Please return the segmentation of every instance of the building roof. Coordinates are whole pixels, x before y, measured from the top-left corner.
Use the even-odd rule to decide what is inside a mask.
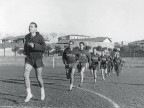
[[[67,37],[72,36],[85,37],[89,37],[91,36],[82,35],[70,34],[72,35],[68,35],[61,37],[58,38],[63,38]]]
[[[66,35],[69,36],[74,36],[85,37],[89,37],[91,36],[81,35],[72,34],[70,35]]]
[[[113,42],[107,37],[95,37],[97,38],[93,38],[81,39],[74,39],[72,40],[81,41],[89,41],[98,42],[102,42],[107,39],[109,39],[110,42]]]
[[[110,42],[112,42],[111,39],[110,39],[107,37],[97,37],[95,38],[80,39],[74,39],[66,40],[62,40],[58,41],[58,44],[63,44],[61,43],[65,44],[69,42],[70,40],[75,41],[86,41],[99,42],[104,42],[104,40],[109,39]]]

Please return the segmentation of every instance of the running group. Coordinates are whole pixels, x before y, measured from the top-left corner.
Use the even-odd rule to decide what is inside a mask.
[[[84,76],[84,72],[86,68],[86,64],[88,63],[89,64],[89,68],[94,76],[94,82],[96,82],[97,76],[97,74],[96,74],[99,69],[101,69],[102,75],[103,80],[105,80],[105,77],[110,75],[110,74],[114,69],[118,77],[121,70],[122,72],[122,60],[119,54],[119,51],[115,51],[114,53],[110,53],[103,51],[102,50],[100,54],[95,47],[94,49],[93,47],[93,53],[89,53],[85,48],[85,46],[84,42],[80,42],[79,45],[79,49],[75,49],[74,46],[74,42],[72,41],[70,41],[67,48],[64,50],[62,58],[63,62],[65,65],[67,79],[70,79],[70,90],[72,90],[74,81],[74,76],[76,68],[77,68],[79,73],[80,73],[80,82],[79,86],[81,87],[83,84]],[[42,35],[38,32],[37,31],[37,25],[35,22],[31,22],[29,26],[29,35],[28,33],[25,37],[24,51],[18,53],[23,53],[25,56],[24,75],[24,80],[26,88],[27,95],[25,101],[26,102],[30,101],[30,100],[33,96],[32,92],[31,91],[30,77],[30,73],[33,67],[35,70],[37,79],[41,89],[41,100],[44,100],[45,98],[45,92],[43,80],[42,75],[43,60],[42,62],[44,52],[46,47],[44,39]]]
[[[62,57],[63,61],[63,62],[65,65],[67,79],[70,79],[70,90],[72,90],[74,81],[74,77],[76,68],[80,74],[80,82],[79,86],[82,87],[84,78],[84,72],[87,66],[88,63],[90,65],[88,66],[91,72],[94,76],[94,83],[96,83],[97,79],[97,71],[101,70],[103,80],[105,80],[105,77],[110,76],[110,74],[115,72],[118,77],[121,71],[122,73],[123,71],[123,61],[121,57],[120,56],[119,50],[117,48],[115,51],[107,52],[104,50],[98,51],[96,47],[93,48],[93,52],[91,53],[85,49],[85,44],[84,42],[80,42],[79,45],[79,49],[75,49],[74,47],[74,43],[73,41],[69,41],[68,48],[65,49]]]

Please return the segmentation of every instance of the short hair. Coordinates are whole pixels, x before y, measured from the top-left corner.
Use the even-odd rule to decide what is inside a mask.
[[[30,24],[34,24],[37,29],[37,24],[35,22],[31,22]]]
[[[85,43],[84,42],[80,42],[79,45],[82,44],[85,46]]]
[[[70,43],[74,44],[74,41],[69,41],[69,45]]]

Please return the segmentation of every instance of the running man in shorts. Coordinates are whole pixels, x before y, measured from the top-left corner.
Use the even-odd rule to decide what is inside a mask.
[[[123,63],[122,58],[121,58],[119,53],[117,51],[116,57],[114,59],[114,65],[115,71],[117,75],[117,77],[118,77],[123,68],[121,67],[123,67]]]
[[[84,42],[80,42],[79,45],[80,48],[78,52],[78,63],[77,68],[80,73],[80,82],[79,86],[81,87],[83,83],[84,76],[84,72],[86,67],[86,63],[88,62],[90,66],[91,64],[91,58],[90,53],[86,50],[84,49],[85,45]]]
[[[106,53],[106,55],[108,60],[107,67],[107,72],[109,77],[110,75],[111,71],[112,73],[113,67],[113,62],[112,55],[111,57],[109,52]]]
[[[96,48],[94,46],[93,51],[93,53],[91,55],[91,65],[89,67],[91,71],[91,73],[95,74],[94,75],[94,83],[96,83],[97,75],[97,71],[99,70],[100,66],[100,57],[98,53]]]
[[[114,49],[110,52],[111,59],[112,57],[112,62],[111,69],[114,75],[115,72],[114,71],[114,64],[113,60],[114,62],[114,58],[116,55],[116,51],[118,50]]]
[[[101,51],[103,52],[100,54],[102,54],[100,58],[100,67],[102,74],[103,80],[105,80],[105,76],[107,75],[107,67],[108,59],[106,55],[105,56],[105,51]]]
[[[27,94],[25,101],[26,102],[28,102],[33,96],[31,92],[30,80],[29,76],[32,69],[33,67],[35,70],[37,79],[41,89],[41,100],[44,100],[45,98],[45,93],[43,81],[42,74],[42,67],[44,66],[43,63],[42,59],[43,57],[43,53],[45,50],[45,42],[43,37],[39,33],[38,31],[37,33],[37,24],[35,22],[31,22],[29,26],[29,31],[30,33],[25,36],[24,52],[25,58],[24,74],[24,78]]]
[[[74,43],[75,42],[71,41],[70,40],[68,48],[65,49],[63,53],[62,60],[63,58],[63,62],[65,65],[67,79],[70,79],[70,89],[71,91],[73,86],[74,80],[74,75],[77,63],[77,59],[76,54],[77,56],[77,52],[78,51],[74,50],[74,45],[73,47]]]

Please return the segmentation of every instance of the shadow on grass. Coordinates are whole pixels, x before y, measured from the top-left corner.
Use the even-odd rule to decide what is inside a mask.
[[[120,84],[124,85],[128,85],[139,86],[144,86],[144,84],[134,84],[126,83],[122,83],[112,82],[108,82],[106,83],[117,84],[122,85]]]
[[[19,84],[23,84],[24,86],[24,83],[25,85],[24,80],[18,79],[0,79],[0,82],[8,83]],[[67,87],[65,85],[59,84],[58,80],[57,83],[53,82],[44,82],[44,84],[48,85],[52,85],[58,87],[56,86]],[[39,87],[38,81],[31,81],[31,85],[34,86],[38,86]],[[55,79],[54,78],[54,80],[55,80]],[[60,80],[61,80],[61,79],[60,78]]]
[[[10,96],[14,98],[17,97],[15,98],[22,98],[22,99],[24,103],[25,96],[16,95],[12,94],[4,93],[0,93],[1,97],[0,95],[1,98],[0,99],[2,99],[14,102],[15,104],[20,104],[22,102],[19,103],[19,101],[18,103],[16,99],[12,99],[4,98],[4,96]],[[32,100],[39,101],[37,98],[36,100],[33,96]],[[19,99],[19,100],[20,100],[21,99]]]
[[[10,101],[14,103],[15,104],[19,104],[19,102],[17,102],[17,100],[5,98],[0,98],[6,101]]]

